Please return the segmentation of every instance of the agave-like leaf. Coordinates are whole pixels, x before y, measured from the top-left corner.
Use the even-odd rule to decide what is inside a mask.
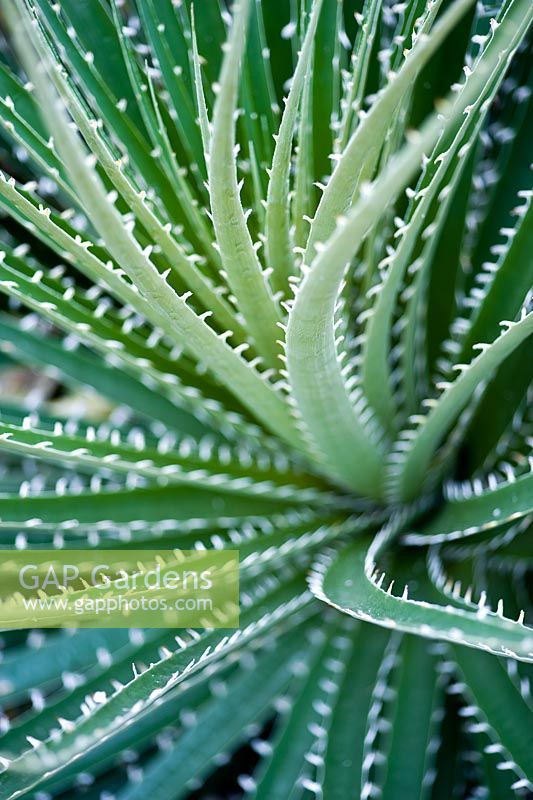
[[[526,798],[533,792],[531,673],[532,370],[531,35],[531,0],[414,0],[405,4],[376,0],[138,0],[11,0],[0,11],[0,550],[239,549],[241,626],[238,630],[25,630],[26,620],[10,614],[0,641],[0,798],[206,797],[445,800],[462,797]]]

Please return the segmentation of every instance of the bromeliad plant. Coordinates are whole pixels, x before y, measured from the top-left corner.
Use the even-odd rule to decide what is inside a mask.
[[[0,72],[2,252],[0,262],[2,366],[0,539],[2,548],[238,548],[241,556],[242,625],[239,631],[25,631],[3,633],[0,797],[141,798],[244,797],[266,799],[529,797],[533,775],[531,673],[533,630],[528,628],[533,500],[531,395],[533,327],[533,212],[529,143],[533,115],[528,29],[533,18],[532,0],[407,0],[240,0],[230,9],[217,0],[4,0]],[[33,375],[25,403],[8,394],[15,377]]]

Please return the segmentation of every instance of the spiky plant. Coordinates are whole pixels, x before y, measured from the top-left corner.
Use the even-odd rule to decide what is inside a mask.
[[[268,800],[381,798],[399,800],[531,796],[533,773],[531,674],[533,631],[526,623],[531,609],[531,431],[533,221],[529,143],[533,116],[528,28],[533,18],[532,0],[407,0],[240,0],[232,10],[215,0],[3,0],[0,74],[2,251],[0,261],[2,363],[0,540],[2,548],[238,548],[241,557],[242,611],[239,631],[98,630],[3,633],[0,797],[141,798],[244,797]]]

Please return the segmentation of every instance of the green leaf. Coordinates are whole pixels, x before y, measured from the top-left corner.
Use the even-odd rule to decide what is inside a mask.
[[[39,648],[32,648],[25,644],[11,649],[0,665],[0,681],[4,700],[15,701],[23,701],[30,690],[37,685],[44,690],[57,683],[63,673],[84,671],[96,661],[99,649],[103,649],[107,651],[120,649],[130,642],[130,633],[127,629],[110,631],[96,630],[84,631],[82,636],[79,631],[53,633]],[[4,743],[1,752],[12,751],[13,745],[11,738],[7,749]]]
[[[365,0],[351,60],[349,81],[344,99],[345,104],[342,116],[340,134],[335,144],[339,153],[344,152],[357,123],[357,113],[363,109],[363,103],[367,90],[368,78],[375,49],[375,43],[382,10],[382,0]]]
[[[86,164],[85,155],[62,115],[49,115],[59,148],[63,150],[79,188],[111,251],[120,263],[127,266],[127,273],[135,283],[134,287],[129,286],[109,268],[94,259],[85,259],[105,277],[106,283],[120,286],[121,295],[131,295],[134,307],[141,306],[146,315],[165,331],[173,341],[189,349],[217,374],[221,381],[242,397],[246,397],[256,411],[262,406],[271,418],[280,416],[279,425],[275,424],[278,434],[285,428],[292,443],[298,440],[284,401],[254,369],[250,366],[187,305],[188,295],[178,296],[124,227],[116,209],[108,200],[95,172]],[[51,228],[49,221],[42,222],[43,213],[23,202],[11,181],[0,185],[7,197],[20,206],[43,226]],[[54,229],[54,235],[69,242],[69,238]],[[41,81],[41,88],[48,97],[48,87]],[[242,379],[247,389],[240,385]]]
[[[3,773],[0,788],[0,798],[4,800],[31,789],[40,784],[44,772],[51,777],[80,757],[96,747],[111,735],[129,724],[152,706],[157,699],[208,664],[219,659],[273,628],[283,624],[284,618],[299,613],[305,604],[309,605],[308,595],[300,596],[284,602],[288,591],[280,590],[251,611],[242,614],[242,628],[228,637],[217,632],[183,641],[173,653],[163,655],[162,659],[140,674],[135,674],[128,684],[120,687],[87,717],[80,717],[73,727],[29,750],[13,762]]]
[[[324,755],[322,790],[330,800],[344,800],[352,794],[354,788],[362,785],[362,768],[365,752],[365,740],[372,699],[372,693],[384,654],[388,639],[387,632],[375,626],[363,625],[358,626],[352,638],[352,646],[345,669],[340,679],[340,684],[330,719],[327,743]]]
[[[128,114],[142,132],[142,121],[136,103],[122,55],[118,35],[108,10],[102,0],[61,0],[61,12],[67,26],[72,26],[83,50],[93,53],[95,69],[105,78],[105,84],[117,99],[124,99],[127,103]]]
[[[382,704],[381,713],[377,719],[372,719],[367,737],[370,743],[366,748],[365,763],[370,763],[374,755],[374,763],[364,785],[368,792],[371,785],[379,789],[384,800],[408,800],[427,797],[431,779],[435,745],[438,740],[435,728],[442,701],[443,687],[437,671],[438,657],[431,653],[431,646],[421,638],[407,636],[402,640],[395,657],[396,665],[391,669],[392,674],[386,679],[380,676],[376,685],[376,705]],[[385,763],[380,763],[381,755]]]
[[[390,265],[382,282],[371,289],[376,295],[376,301],[369,315],[362,350],[361,374],[363,391],[382,422],[392,434],[397,411],[391,376],[391,365],[388,357],[394,312],[399,294],[409,266],[416,273],[404,293],[407,298],[403,311],[400,360],[401,390],[405,396],[404,402],[409,413],[414,413],[418,405],[417,389],[423,382],[417,373],[420,369],[417,363],[424,357],[425,347],[420,341],[421,306],[424,302],[438,234],[453,198],[453,189],[461,177],[467,163],[467,157],[475,144],[484,119],[487,114],[498,87],[505,77],[507,60],[518,46],[526,28],[519,28],[512,38],[507,36],[507,29],[500,26],[486,44],[477,63],[477,70],[467,77],[465,88],[472,79],[477,86],[473,102],[465,105],[464,117],[455,116],[446,127],[426,166],[408,211],[395,234],[399,239],[398,248],[385,259]],[[477,84],[478,70],[485,71],[484,85]],[[501,43],[500,35],[507,37]]]
[[[142,800],[148,791],[155,800],[169,800],[186,796],[188,780],[204,777],[214,768],[213,760],[218,754],[231,752],[246,740],[246,725],[259,724],[272,712],[276,701],[288,692],[297,672],[299,659],[312,659],[317,646],[306,644],[304,637],[310,633],[303,625],[293,641],[286,636],[277,641],[274,651],[254,655],[255,663],[253,668],[243,669],[227,683],[227,694],[220,698],[214,698],[198,708],[194,727],[190,728],[179,737],[174,748],[153,760],[143,776],[143,782],[124,791],[120,796],[120,800]]]
[[[529,704],[507,675],[504,664],[487,654],[475,653],[465,648],[454,647],[452,652],[467,686],[467,691],[478,710],[472,712],[484,725],[490,738],[503,746],[502,763],[517,774],[518,781],[525,779],[533,780],[533,759],[530,746],[531,708]]]
[[[150,154],[150,148],[144,135],[118,105],[121,99],[111,92],[107,83],[93,67],[91,57],[80,47],[73,46],[63,20],[46,0],[31,0],[31,8],[39,8],[48,30],[56,45],[61,44],[66,55],[66,63],[86,88],[96,104],[101,114],[112,127],[128,154],[151,186],[157,189],[157,193],[174,222],[180,222],[179,206],[172,185]],[[46,110],[46,103],[41,103],[42,109]]]
[[[472,496],[466,496],[460,486],[457,495],[449,493],[448,501],[440,512],[423,527],[420,533],[410,533],[404,538],[407,544],[432,544],[461,538],[490,530],[519,519],[533,512],[533,474],[529,473],[507,483],[504,482],[494,488],[480,486],[481,491],[473,492]]]
[[[183,30],[179,24],[175,9],[169,0],[138,0],[138,5],[147,35],[162,74],[163,80],[175,113],[171,116],[179,131],[181,141],[188,155],[188,160],[195,164],[200,173],[205,175],[205,167],[202,144],[195,118],[195,110],[191,92],[192,84],[189,67],[188,46]]]
[[[329,157],[332,152],[333,132],[332,128],[337,112],[337,96],[341,63],[341,44],[339,32],[339,24],[343,9],[338,0],[326,0],[316,36],[314,57],[312,109],[313,113],[313,135],[314,173],[320,181],[330,172],[331,164]]]
[[[424,151],[435,143],[444,128],[452,127],[468,105],[477,95],[493,64],[480,65],[473,81],[466,86],[444,117],[431,118],[414,141],[405,146],[389,166],[365,192],[305,273],[289,316],[287,335],[287,365],[292,392],[310,437],[324,457],[331,472],[356,491],[379,498],[383,490],[383,469],[384,447],[379,426],[373,424],[373,416],[353,377],[351,383],[356,387],[351,397],[350,383],[345,376],[350,374],[350,365],[343,364],[346,354],[338,355],[335,322],[336,307],[347,264],[370,229],[377,223],[393,197],[406,185],[416,171]],[[512,25],[507,34],[511,40],[519,34]]]
[[[254,777],[248,796],[261,800],[273,797],[295,798],[301,795],[303,789],[311,790],[316,781],[313,775],[316,765],[320,763],[319,740],[326,733],[327,717],[340,680],[345,673],[347,656],[350,651],[350,636],[353,626],[348,626],[344,629],[336,622],[326,625],[325,635],[316,634],[313,657],[304,662],[299,689],[277,730],[275,730],[272,754],[263,761]]]
[[[191,7],[191,25],[192,55],[194,82],[196,101],[204,154],[204,158],[207,164],[209,156],[211,133],[208,112],[204,90],[201,68],[200,58],[198,48],[194,15],[194,4]]]
[[[294,272],[292,245],[291,241],[289,205],[287,201],[290,189],[291,147],[302,93],[307,90],[311,80],[310,66],[313,53],[313,44],[322,7],[322,0],[314,0],[307,30],[287,99],[276,141],[268,189],[266,211],[266,259],[273,272],[272,282],[276,289],[286,295],[288,288],[288,279]]]
[[[42,121],[36,122],[34,117],[38,117],[38,110],[29,91],[4,66],[0,64],[0,87],[2,111],[0,121],[8,137],[25,150],[31,158],[37,168],[43,169],[69,196],[75,197],[65,176],[64,167],[57,155],[51,142],[46,137],[46,131],[42,129]]]
[[[277,344],[277,324],[281,318],[277,304],[272,295],[247,227],[245,214],[240,199],[235,151],[235,115],[238,92],[239,66],[244,48],[251,0],[239,0],[238,10],[235,16],[220,79],[220,86],[214,111],[209,162],[209,188],[213,221],[222,261],[229,284],[245,319],[251,336],[258,350],[268,366],[275,369],[279,367],[279,348]]]
[[[482,297],[476,296],[476,302],[469,328],[461,343],[461,357],[469,354],[477,341],[484,341],[497,335],[499,322],[503,318],[513,318],[518,311],[533,283],[533,260],[531,256],[533,245],[533,204],[531,200],[533,190],[526,189],[518,194],[524,202],[518,204],[516,212],[516,227],[505,229],[500,233],[507,237],[507,242],[498,245],[497,252],[502,253],[496,262],[485,264],[485,275],[493,278],[483,285]]]
[[[90,352],[79,349],[69,351],[65,345],[61,346],[51,340],[22,329],[13,320],[6,316],[0,316],[0,347],[16,355],[19,360],[38,368],[43,364],[58,369],[67,383],[90,386],[105,396],[116,402],[125,404],[143,416],[158,420],[172,428],[196,436],[206,435],[209,428],[187,412],[181,409],[161,394],[149,388],[123,371],[94,357]]]
[[[315,596],[341,611],[364,621],[438,640],[448,641],[529,662],[533,662],[533,630],[517,622],[506,621],[494,613],[484,611],[479,614],[449,605],[445,606],[396,596],[380,586],[390,584],[393,575],[387,577],[376,566],[376,559],[390,536],[390,532],[385,530],[374,542],[370,549],[364,541],[357,542],[344,550],[333,559],[319,559],[310,585]],[[374,578],[376,568],[381,580],[377,582]]]
[[[262,462],[255,467],[249,453],[236,453],[233,461],[230,449],[223,448],[219,451],[216,443],[207,437],[199,442],[190,441],[174,450],[165,443],[156,447],[145,446],[142,440],[137,447],[118,443],[112,433],[108,441],[98,441],[95,436],[68,436],[59,422],[52,431],[0,423],[0,450],[24,454],[58,463],[75,465],[81,470],[94,471],[101,464],[111,471],[126,474],[137,474],[153,481],[162,481],[170,483],[189,483],[239,492],[250,490],[254,493],[306,501],[317,496],[313,479],[296,473],[289,478],[284,469],[278,473],[277,468]]]
[[[390,494],[401,499],[412,499],[419,491],[439,445],[459,414],[470,400],[478,386],[495,369],[519,346],[533,334],[533,313],[524,314],[520,321],[515,323],[507,322],[503,333],[490,345],[477,345],[482,353],[467,366],[462,367],[459,377],[452,384],[446,384],[440,397],[431,404],[431,409],[427,415],[416,419],[420,427],[414,432],[409,430],[400,436],[398,452],[391,461],[390,480]]]
[[[416,44],[397,76],[389,82],[372,107],[364,122],[359,125],[346,147],[331,177],[323,194],[312,225],[306,252],[305,263],[311,263],[316,243],[324,243],[332,235],[337,218],[346,212],[351,205],[361,186],[366,181],[371,180],[392,115],[403,95],[408,90],[419,71],[466,12],[471,4],[471,0],[457,0],[434,30],[431,36],[427,37]]]
[[[234,521],[244,517],[261,517],[282,511],[288,504],[282,501],[244,495],[230,499],[222,492],[190,486],[186,488],[175,486],[132,489],[117,491],[84,492],[80,494],[46,495],[32,498],[33,521],[68,529],[76,524],[81,525],[104,521],[119,523],[142,520],[149,524],[159,520],[174,521],[200,519],[216,521],[226,518]],[[26,498],[2,494],[0,498],[0,519],[11,526],[29,522]]]
[[[146,192],[140,192],[132,185],[122,167],[121,162],[114,159],[103,139],[99,134],[97,121],[87,117],[82,106],[73,93],[69,93],[65,83],[56,83],[58,89],[92,152],[96,155],[112,184],[122,196],[135,216],[155,243],[160,247],[172,270],[176,270],[187,287],[217,319],[223,330],[231,330],[239,341],[245,340],[246,334],[236,317],[235,313],[221,294],[219,287],[215,287],[195,266],[196,259],[188,255],[171,234],[167,225],[163,225],[144,199]]]

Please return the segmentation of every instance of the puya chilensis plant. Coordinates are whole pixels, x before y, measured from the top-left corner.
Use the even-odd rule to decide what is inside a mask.
[[[531,519],[533,500],[531,391],[533,327],[533,216],[531,166],[531,0],[407,0],[238,0],[230,9],[217,0],[4,0],[0,73],[2,250],[0,264],[2,385],[22,366],[35,375],[25,402],[3,393],[0,428],[2,479],[0,534],[2,548],[238,548],[241,561],[241,628],[236,631],[97,630],[4,632],[0,681],[2,699],[0,797],[140,798],[243,797],[270,800],[305,798],[506,798],[531,796],[533,775],[531,675]]]

